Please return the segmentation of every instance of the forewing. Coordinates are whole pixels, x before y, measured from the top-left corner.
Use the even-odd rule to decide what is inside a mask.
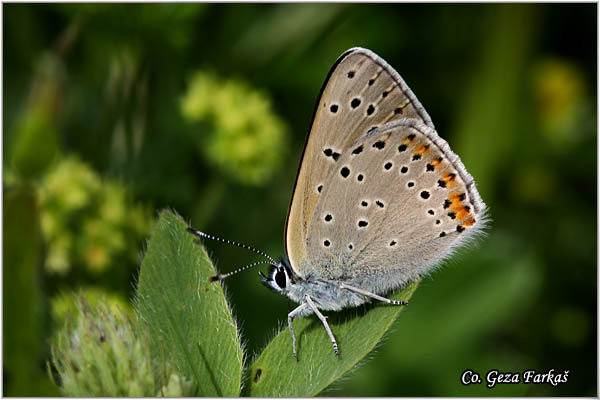
[[[341,157],[351,145],[369,132],[387,123],[407,117],[416,119],[433,128],[431,120],[412,92],[396,71],[377,55],[368,50],[360,48],[353,48],[344,53],[331,69],[322,89],[317,105],[297,176],[286,224],[286,251],[293,269],[303,276],[302,260],[307,260],[307,234],[312,216],[318,201],[326,192],[326,180],[332,170],[339,167]]]

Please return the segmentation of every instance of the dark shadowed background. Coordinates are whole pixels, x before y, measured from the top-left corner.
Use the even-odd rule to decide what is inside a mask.
[[[389,62],[403,77],[430,114],[441,136],[447,140],[473,175],[493,220],[488,236],[424,280],[408,306],[370,360],[325,394],[352,396],[597,396],[596,246],[597,4],[433,4],[429,5],[384,4],[4,4],[3,9],[3,371],[4,396],[60,395],[45,373],[51,335],[65,320],[75,292],[128,309],[134,291],[136,272],[153,219],[162,208],[174,209],[195,227],[212,234],[250,244],[274,256],[283,254],[283,228],[296,170],[319,90],[331,65],[343,51],[355,45],[370,48]],[[287,300],[264,289],[254,269],[225,282],[249,355],[258,354],[286,318]],[[478,372],[569,371],[568,384],[461,386],[460,376],[467,368]],[[254,254],[216,242],[205,243],[221,271],[228,271],[257,259]]]

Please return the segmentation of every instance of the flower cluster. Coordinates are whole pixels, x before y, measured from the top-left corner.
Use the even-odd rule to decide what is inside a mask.
[[[118,182],[104,181],[87,165],[74,157],[69,157],[62,160],[44,176],[39,188],[42,232],[48,247],[45,265],[48,272],[64,275],[69,272],[74,265],[80,265],[92,273],[101,273],[123,256],[135,262],[138,254],[138,241],[149,233],[151,218],[151,211],[143,206],[132,202],[125,186]]]
[[[264,93],[251,88],[240,80],[224,80],[211,73],[200,71],[192,77],[187,91],[181,100],[181,110],[184,117],[191,121],[202,122],[205,129],[199,129],[198,144],[202,154],[208,161],[235,179],[246,184],[260,185],[268,181],[281,164],[288,137],[286,125],[274,112],[269,97]]]

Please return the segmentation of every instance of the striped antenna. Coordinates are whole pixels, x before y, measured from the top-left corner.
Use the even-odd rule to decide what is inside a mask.
[[[223,280],[228,277],[243,271],[254,266],[263,264],[272,265],[274,265],[269,262],[265,261],[260,261],[253,263],[237,269],[231,272],[224,274],[219,274],[210,278],[210,282],[219,281]]]
[[[238,273],[252,267],[257,265],[266,264],[270,265],[277,266],[278,264],[274,259],[265,253],[259,250],[247,245],[213,236],[196,230],[192,228],[188,227],[187,231],[195,235],[200,238],[206,238],[224,243],[230,244],[239,247],[249,250],[258,254],[266,258],[269,261],[260,261],[244,266],[226,274],[219,274],[216,276],[210,278],[211,282],[218,280],[220,281],[228,277]]]

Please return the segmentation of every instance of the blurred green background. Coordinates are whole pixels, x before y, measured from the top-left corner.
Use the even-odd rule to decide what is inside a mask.
[[[255,246],[274,256],[283,254],[283,228],[296,170],[319,90],[330,67],[343,51],[355,45],[370,48],[396,68],[429,112],[441,136],[447,140],[475,178],[493,221],[488,236],[475,247],[462,252],[422,282],[410,304],[370,360],[324,394],[339,396],[597,396],[596,148],[597,4],[367,4],[3,4],[3,370],[4,396],[60,395],[46,375],[50,336],[63,324],[75,291],[129,309],[139,261],[157,210],[172,207],[198,229]],[[262,288],[255,269],[225,283],[250,357],[257,354],[285,321],[287,300]],[[500,385],[491,390],[482,385],[462,386],[459,376],[469,368],[484,376],[488,370],[547,372],[569,370],[569,383],[558,385]],[[205,243],[222,272],[255,261],[256,255],[215,242]]]

